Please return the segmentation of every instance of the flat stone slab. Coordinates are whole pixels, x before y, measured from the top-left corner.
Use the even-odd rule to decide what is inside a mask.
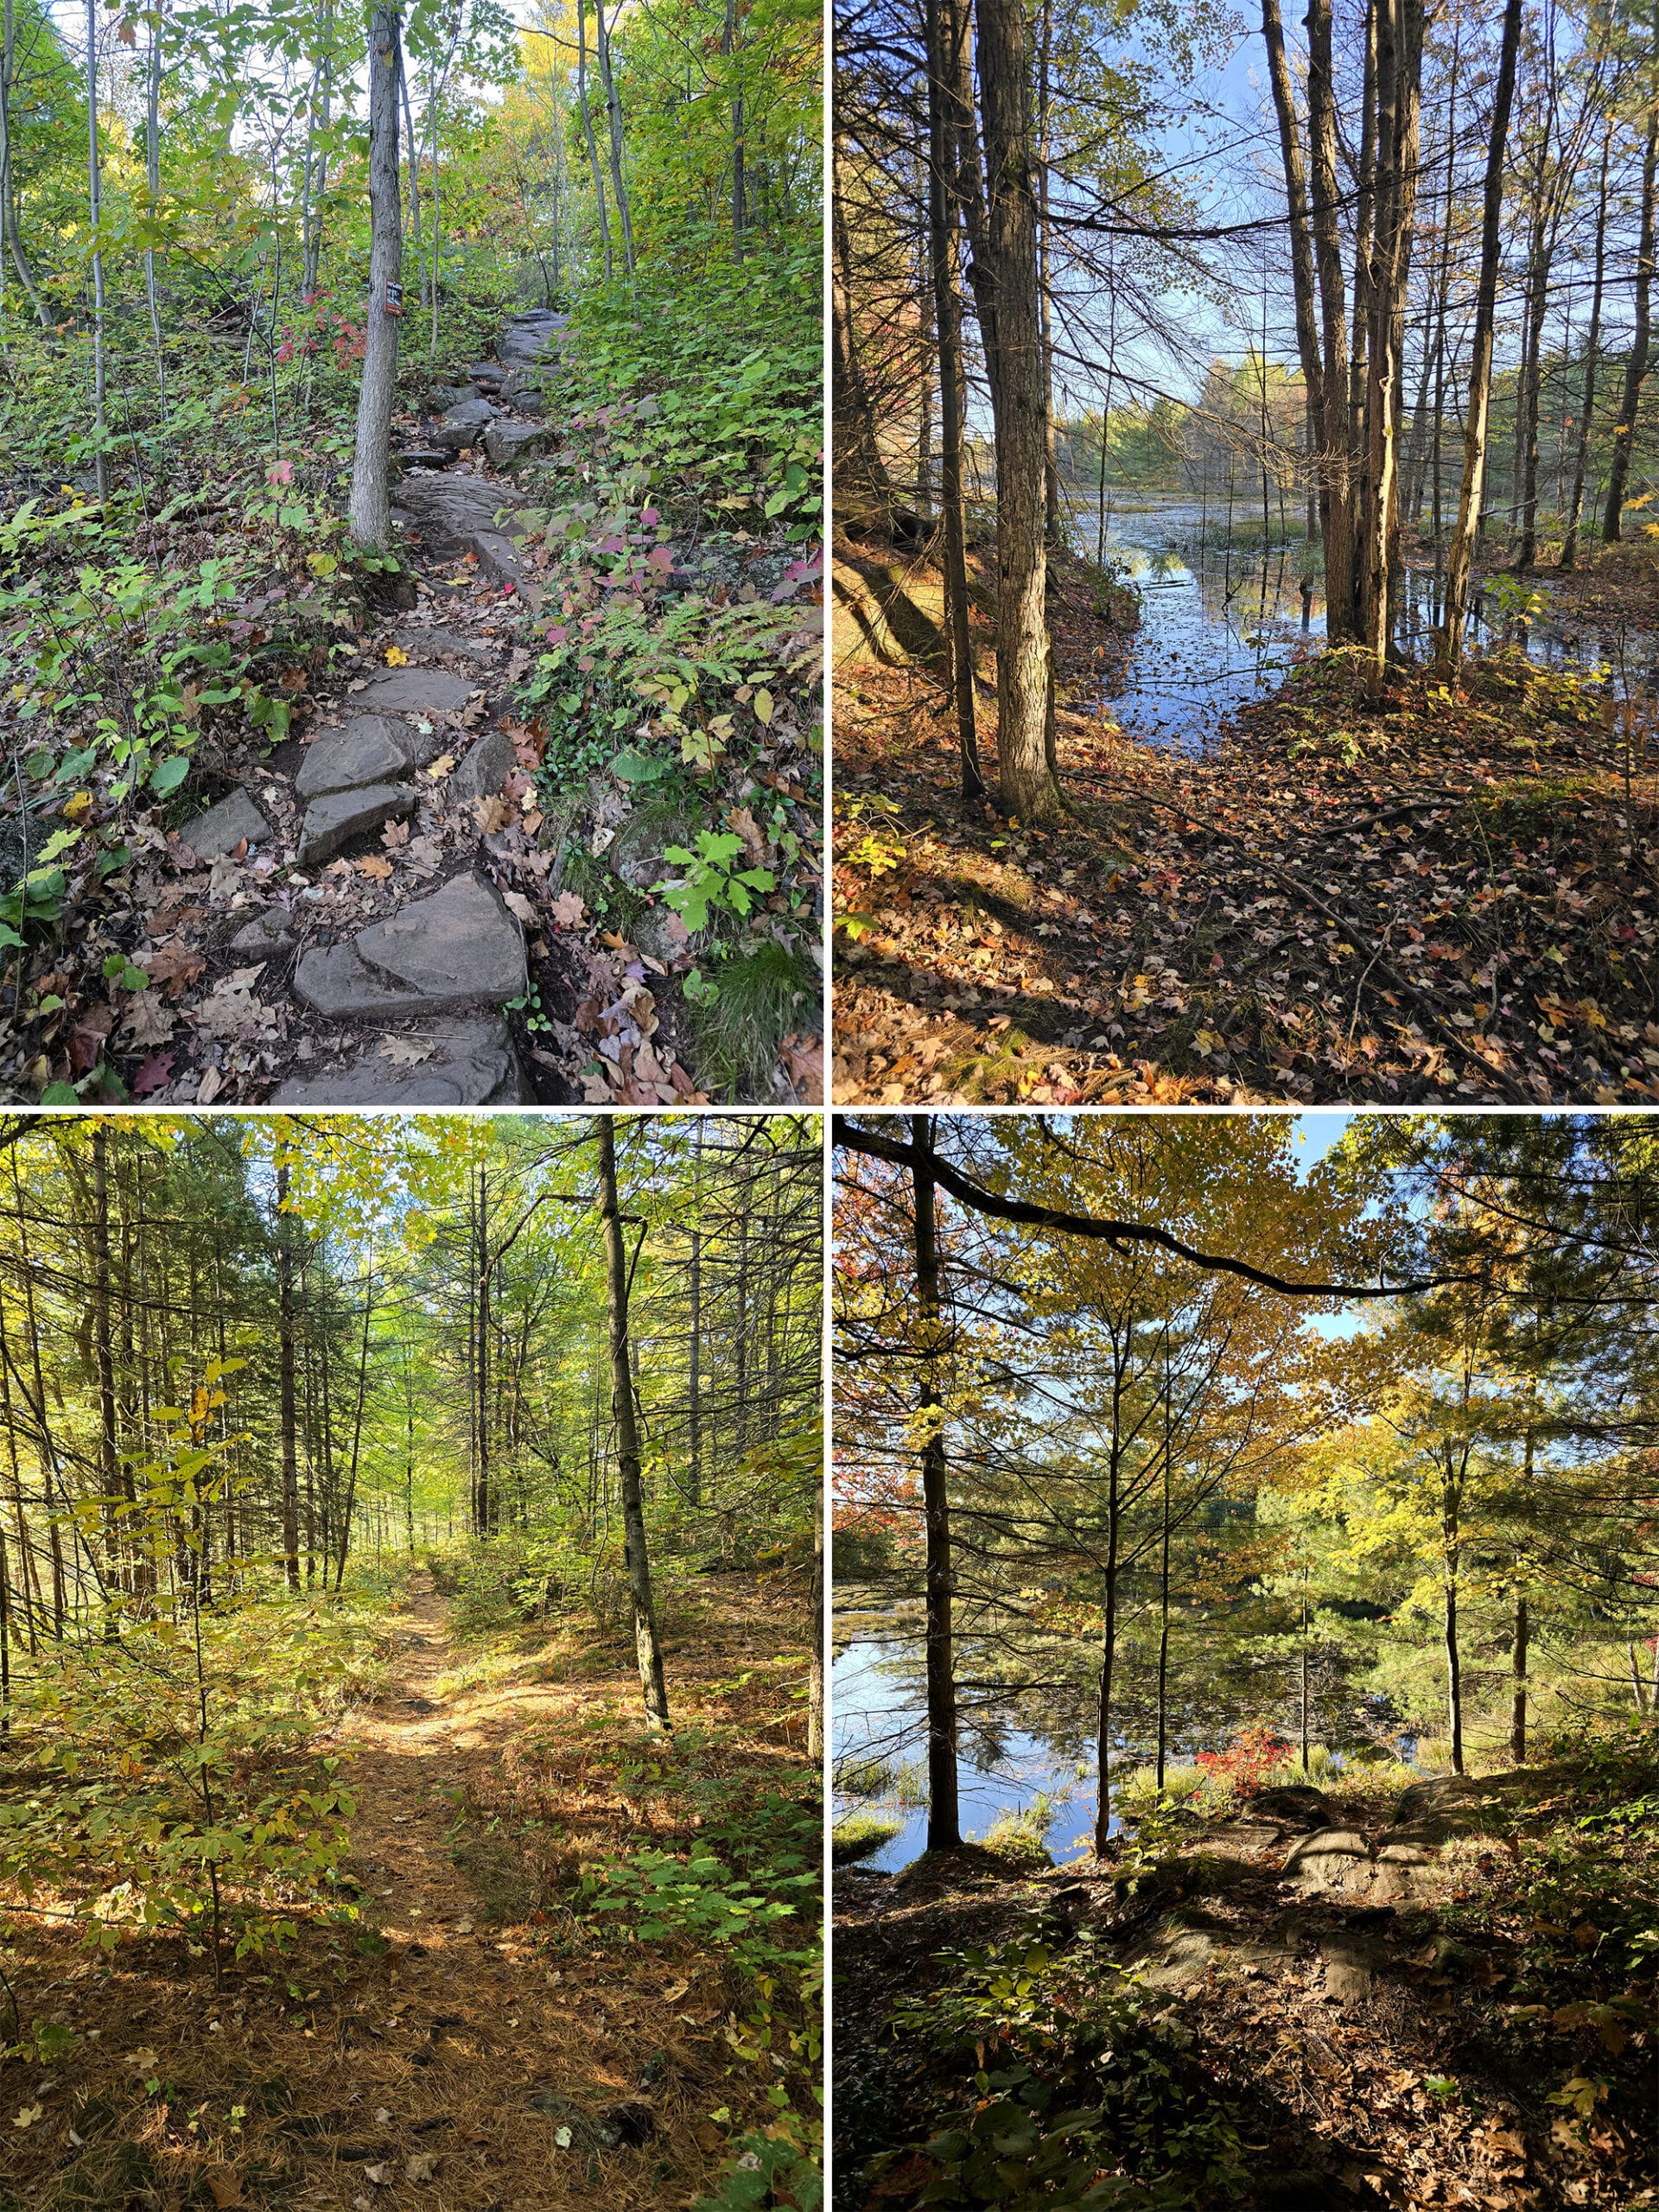
[[[508,485],[469,474],[447,474],[410,475],[397,486],[397,505],[411,512],[428,547],[435,551],[461,550],[474,531],[499,528],[498,516],[523,503],[524,494]]]
[[[250,845],[270,841],[275,834],[270,824],[245,791],[238,790],[212,807],[181,830],[180,836],[201,861],[211,861],[224,856],[245,840]]]
[[[498,467],[511,468],[520,461],[545,452],[554,439],[555,433],[547,423],[498,420],[491,423],[483,434],[483,443],[492,462]]]
[[[295,788],[307,800],[330,792],[359,788],[400,777],[419,760],[413,733],[404,723],[378,715],[359,716],[339,731],[320,735],[307,747]]]
[[[411,1066],[400,1055],[372,1049],[353,1065],[334,1072],[288,1079],[273,1096],[272,1104],[296,1107],[381,1105],[394,1107],[454,1107],[533,1103],[534,1093],[524,1075],[503,1017],[496,1014],[443,1017],[422,1026],[408,1038],[391,1040],[395,1046],[429,1048],[428,1056]]]
[[[302,864],[328,859],[354,837],[411,810],[416,794],[408,785],[378,784],[363,788],[328,792],[313,801],[305,812],[298,857]]]
[[[362,960],[393,981],[450,1003],[482,1000],[499,1004],[524,993],[527,984],[523,932],[490,887],[475,874],[455,877],[432,895],[360,931],[354,944]]]
[[[476,554],[480,571],[502,585],[520,583],[528,572],[517,541],[504,532],[488,530],[474,532],[467,542],[469,549]]]
[[[465,678],[443,670],[412,666],[389,670],[371,678],[364,690],[352,695],[352,704],[368,715],[446,714],[458,711],[465,706],[476,687]]]
[[[428,629],[413,628],[397,632],[396,643],[413,658],[425,660],[447,652],[485,664],[494,659],[496,649],[489,640],[464,638],[448,629],[435,627]]]

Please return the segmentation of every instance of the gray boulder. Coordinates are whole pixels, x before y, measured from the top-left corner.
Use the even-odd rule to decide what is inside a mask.
[[[228,942],[232,951],[269,957],[290,949],[296,941],[291,926],[291,916],[282,905],[274,905],[246,920]]]
[[[510,470],[524,461],[547,451],[556,435],[549,424],[499,419],[492,423],[483,435],[485,448],[493,464],[499,468]]]
[[[487,398],[475,397],[448,410],[435,435],[435,442],[455,453],[477,445],[495,417],[498,410]]]
[[[352,944],[315,949],[301,957],[294,981],[300,996],[327,1019],[339,1020],[456,1010],[484,1004],[499,1005],[524,995],[527,974],[522,933],[488,885],[470,874],[454,879],[432,895],[362,931]]]
[[[476,554],[480,572],[502,585],[520,583],[529,572],[517,541],[505,532],[489,530],[474,532],[468,542],[469,549]]]
[[[504,783],[518,766],[511,739],[504,730],[489,730],[480,739],[448,781],[448,793],[467,802],[499,793]]]

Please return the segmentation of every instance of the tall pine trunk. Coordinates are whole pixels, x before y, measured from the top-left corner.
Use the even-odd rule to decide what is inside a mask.
[[[940,430],[940,503],[944,542],[944,575],[947,639],[963,798],[970,803],[983,799],[984,787],[977,757],[973,660],[965,559],[965,520],[962,483],[963,391],[961,304],[957,283],[957,225],[954,141],[962,126],[954,91],[959,76],[956,54],[965,35],[962,0],[926,0],[925,23],[928,54],[929,188],[929,245],[939,372]]]
[[[1605,279],[1609,165],[1613,124],[1610,119],[1604,132],[1598,185],[1591,315],[1586,339],[1585,378],[1571,491],[1569,497],[1560,567],[1564,573],[1575,568],[1583,505],[1585,483],[1594,410]]]

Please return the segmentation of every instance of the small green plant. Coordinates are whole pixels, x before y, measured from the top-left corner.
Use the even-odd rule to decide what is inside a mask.
[[[831,1836],[832,1863],[837,1866],[852,1865],[874,1855],[903,1832],[903,1822],[870,1812],[858,1812],[835,1822]]]
[[[728,912],[746,918],[753,909],[755,896],[776,889],[776,876],[765,868],[734,868],[733,864],[744,851],[742,839],[732,831],[697,831],[695,851],[677,844],[665,848],[664,858],[686,872],[681,878],[664,880],[653,887],[693,932],[706,927],[712,912]]]

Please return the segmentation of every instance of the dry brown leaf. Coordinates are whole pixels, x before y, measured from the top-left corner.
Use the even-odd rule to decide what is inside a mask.
[[[405,2167],[405,2179],[412,2183],[430,2182],[436,2178],[438,2162],[436,2156],[430,2153],[422,2152],[409,2155]]]
[[[509,892],[503,894],[505,906],[524,925],[533,927],[537,919],[536,909],[529,899],[518,892]]]
[[[455,763],[453,754],[446,753],[438,756],[423,772],[435,779],[441,779],[453,772]]]
[[[380,1052],[396,1065],[406,1066],[415,1065],[433,1057],[435,1047],[414,1038],[388,1036],[382,1039]]]
[[[245,2205],[247,2201],[243,2195],[240,2178],[232,2170],[223,2168],[208,2168],[203,2177],[212,2195],[215,2207],[223,2209]]]
[[[356,864],[357,872],[365,878],[375,880],[385,880],[393,874],[393,863],[383,855],[371,855],[359,859]]]
[[[129,1004],[121,1025],[122,1033],[137,1047],[152,1047],[163,1042],[171,1035],[177,1017],[167,1006],[162,993],[153,988],[136,994]]]
[[[487,796],[474,802],[474,812],[480,831],[486,835],[495,834],[505,829],[512,819],[512,810],[499,797]]]
[[[587,915],[585,905],[580,895],[573,892],[563,892],[551,902],[550,910],[553,920],[562,927],[579,926]]]
[[[211,1066],[203,1076],[199,1088],[195,1103],[204,1106],[211,1104],[218,1096],[223,1086],[223,1079],[219,1071]]]
[[[726,819],[728,827],[741,838],[747,858],[756,866],[765,865],[767,855],[767,842],[751,810],[746,807],[736,807],[728,810]]]
[[[175,1000],[204,971],[206,962],[203,954],[175,939],[145,950],[139,963],[155,985],[162,985]]]
[[[388,823],[382,830],[381,842],[385,848],[395,850],[407,843],[410,836],[410,826],[406,819]]]

